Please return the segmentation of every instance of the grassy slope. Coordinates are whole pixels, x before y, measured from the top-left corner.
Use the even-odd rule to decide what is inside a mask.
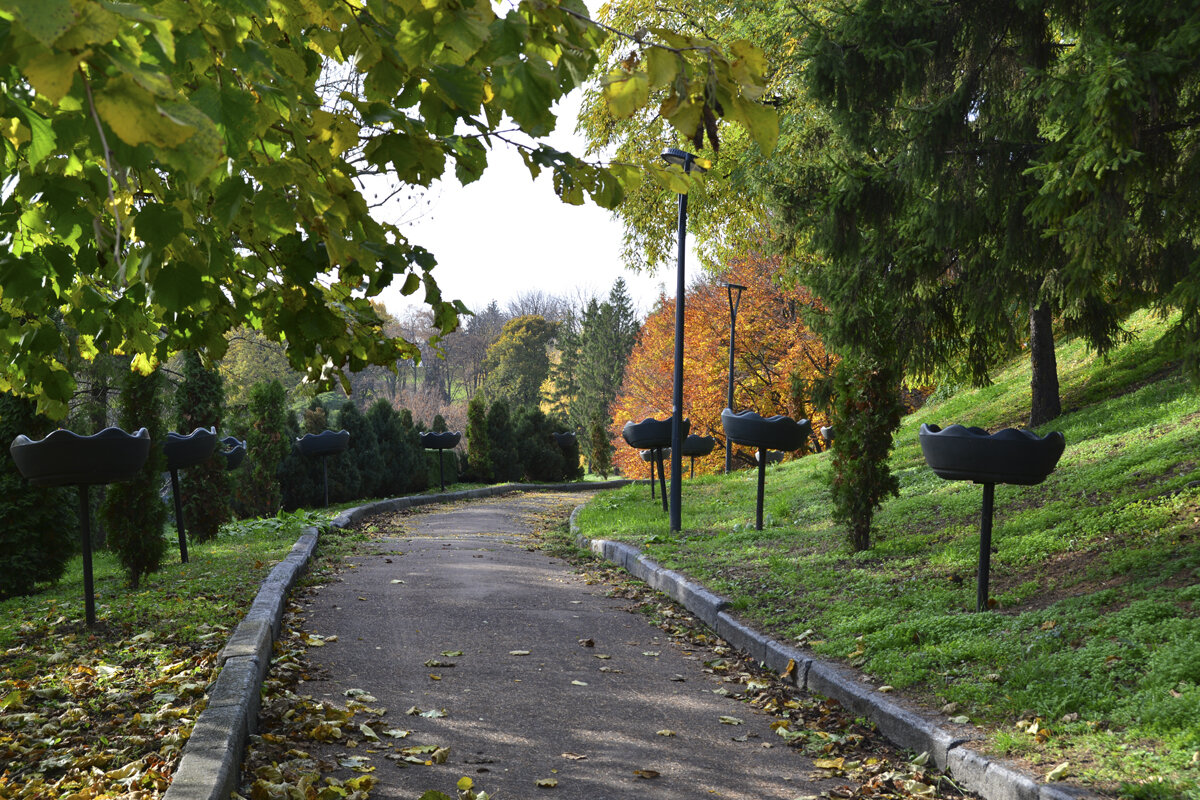
[[[1122,794],[1200,797],[1200,490],[1186,485],[1200,478],[1200,391],[1173,372],[1153,348],[1164,327],[1143,315],[1128,322],[1138,338],[1103,360],[1076,342],[1060,343],[1058,356],[1066,414],[1040,431],[1063,430],[1068,446],[1056,471],[1038,487],[997,486],[990,594],[999,602],[993,613],[973,614],[981,488],[970,483],[941,481],[924,465],[916,435],[921,422],[975,424],[992,430],[1019,425],[1029,406],[1028,366],[1022,361],[999,373],[993,386],[932,401],[903,421],[890,462],[902,489],[879,513],[872,550],[853,555],[827,513],[828,456],[808,457],[768,471],[766,531],[753,530],[754,472],[685,481],[683,535],[670,538],[666,517],[640,486],[598,497],[579,517],[585,534],[632,540],[670,567],[682,569],[733,600],[737,612],[783,640],[800,640],[822,657],[846,662],[937,709],[950,702],[987,736],[988,749],[1025,761],[1040,774],[1066,760],[1071,778],[1117,794],[1120,784],[1164,777],[1167,785],[1125,785]]]

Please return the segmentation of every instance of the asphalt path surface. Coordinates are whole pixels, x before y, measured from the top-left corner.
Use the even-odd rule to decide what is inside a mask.
[[[326,757],[368,756],[378,782],[372,798],[417,798],[432,788],[454,796],[457,779],[466,776],[495,800],[536,797],[588,800],[611,798],[793,800],[846,784],[844,779],[810,780],[814,764],[775,735],[769,727],[774,718],[722,693],[738,690],[705,665],[721,658],[721,653],[674,640],[601,583],[591,582],[567,563],[536,550],[535,533],[560,520],[587,495],[520,494],[371,518],[372,542],[351,558],[339,577],[306,596],[304,630],[337,639],[308,653],[319,679],[306,682],[302,690],[318,699],[345,704],[348,692],[363,691],[388,712],[370,724],[377,730],[410,729],[410,735],[367,753],[332,749]],[[409,766],[396,758],[396,750],[418,744],[449,748],[445,764]]]

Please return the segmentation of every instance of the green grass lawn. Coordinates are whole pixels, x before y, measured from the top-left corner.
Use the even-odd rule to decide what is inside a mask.
[[[1014,362],[987,389],[944,389],[902,423],[890,462],[902,489],[877,515],[871,550],[854,554],[828,512],[829,456],[811,456],[768,469],[764,531],[754,530],[755,471],[684,481],[682,534],[670,536],[667,517],[642,485],[599,495],[578,517],[584,535],[634,542],[667,567],[682,570],[732,600],[735,612],[781,640],[801,643],[822,658],[848,663],[909,696],[968,721],[986,733],[986,750],[1022,761],[1039,775],[1066,761],[1070,780],[1129,797],[1200,797],[1200,491],[1187,485],[1200,479],[1200,394],[1154,346],[1166,326],[1143,314],[1128,322],[1136,338],[1103,360],[1076,342],[1061,342],[1058,353],[1064,415],[1038,431],[1062,430],[1068,446],[1055,472],[1040,486],[996,486],[991,586],[996,609],[973,613],[982,487],[966,482],[942,481],[925,466],[916,435],[921,422],[976,425],[990,429],[1021,425],[1029,405],[1028,361]]]

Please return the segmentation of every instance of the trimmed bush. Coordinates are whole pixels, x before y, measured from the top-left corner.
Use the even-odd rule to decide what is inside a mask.
[[[427,475],[424,469],[424,456],[417,433],[411,424],[411,413],[407,418],[410,424],[404,425],[405,417],[394,409],[389,402],[380,398],[367,412],[366,417],[373,429],[382,463],[377,485],[376,494],[382,497],[396,497],[424,489],[427,484]]]
[[[183,470],[180,476],[181,499],[189,538],[199,542],[215,539],[222,524],[231,518],[230,493],[230,479],[226,469],[226,460],[218,446],[211,457],[203,462]],[[215,428],[220,438],[224,412],[223,381],[218,371],[205,368],[199,354],[189,351],[184,354],[183,376],[175,396],[177,411],[177,429],[180,434],[187,435],[197,428]]]
[[[58,581],[77,550],[78,530],[76,493],[69,487],[42,488],[33,486],[21,476],[13,460],[6,456],[0,460],[0,518],[5,521],[0,527],[0,598],[32,593],[38,583]],[[0,441],[8,445],[19,433],[38,440],[54,429],[53,422],[36,413],[35,402],[3,392],[0,396]]]
[[[250,424],[247,434],[247,463],[241,468],[246,472],[235,485],[235,499],[239,512],[248,517],[272,517],[281,509],[282,493],[277,471],[293,447],[294,436],[290,436],[287,427],[286,394],[278,380],[256,384],[251,389],[251,398],[248,408]]]
[[[144,426],[148,430],[152,443],[147,461],[133,480],[110,485],[101,511],[108,533],[108,546],[118,557],[131,587],[137,589],[143,577],[159,569],[167,548],[164,529],[169,517],[169,510],[161,495],[163,473],[166,469],[166,458],[161,445],[166,439],[166,426],[163,415],[165,378],[161,371],[155,370],[146,376],[131,369],[122,377],[118,425],[131,433]]]

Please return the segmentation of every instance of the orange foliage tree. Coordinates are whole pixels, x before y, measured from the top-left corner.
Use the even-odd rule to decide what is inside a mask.
[[[683,414],[691,421],[691,433],[714,436],[718,444],[710,455],[696,460],[696,472],[720,472],[724,466],[724,439],[720,418],[727,399],[728,373],[729,301],[722,281],[745,285],[738,311],[735,344],[734,410],[753,410],[765,416],[784,413],[797,419],[809,416],[815,427],[827,423],[824,418],[811,418],[807,399],[812,380],[827,377],[834,362],[817,336],[802,322],[801,310],[818,302],[805,288],[780,289],[775,280],[781,264],[778,258],[751,256],[730,264],[725,272],[692,286],[685,299]],[[637,477],[649,472],[639,453],[625,445],[619,435],[626,422],[670,417],[673,373],[675,301],[664,296],[644,323],[628,363],[621,388],[611,408],[617,445],[614,461],[624,475]],[[754,465],[754,451],[734,446],[735,466]]]

